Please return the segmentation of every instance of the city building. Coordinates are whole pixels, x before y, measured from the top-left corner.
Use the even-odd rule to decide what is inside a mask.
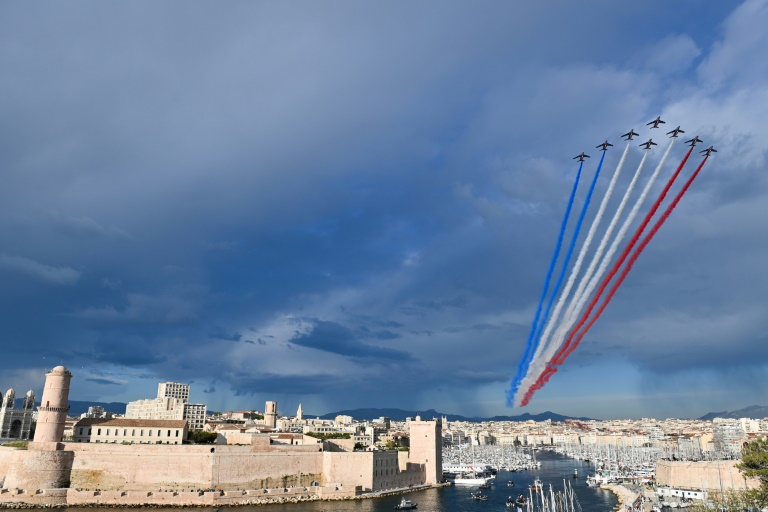
[[[187,420],[190,430],[201,430],[205,427],[206,409],[206,404],[188,404],[190,385],[170,382],[163,382],[158,385],[158,394],[157,398],[132,401],[127,404],[125,418],[130,419],[161,420]]]
[[[0,438],[5,438],[25,440],[30,438],[34,414],[35,397],[33,391],[29,390],[25,396],[21,408],[17,409],[15,406],[16,397],[15,392],[12,387],[6,393],[4,397],[0,392]]]
[[[75,424],[73,430],[73,437],[75,442],[135,444],[182,444],[188,433],[188,422],[183,420],[161,420],[129,419],[121,418],[117,419],[83,418]]]

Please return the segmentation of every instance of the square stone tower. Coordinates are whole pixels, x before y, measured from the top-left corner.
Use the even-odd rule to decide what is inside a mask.
[[[442,421],[438,419],[423,421],[418,417],[414,420],[410,421],[410,462],[424,465],[426,470],[425,484],[435,484],[441,482],[442,478]]]

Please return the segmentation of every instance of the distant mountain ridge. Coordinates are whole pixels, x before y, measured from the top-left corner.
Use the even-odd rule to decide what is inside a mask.
[[[765,406],[751,405],[735,411],[711,412],[697,419],[700,420],[712,420],[715,418],[730,418],[732,419],[747,418],[757,419],[768,418],[768,407]]]
[[[69,417],[76,417],[87,412],[89,407],[94,406],[102,406],[106,412],[110,412],[123,415],[125,414],[127,404],[119,402],[113,402],[107,403],[101,402],[79,401],[70,400],[69,402],[70,409],[68,413]],[[15,407],[19,410],[23,404],[23,399],[17,398],[15,402]],[[34,407],[38,407],[40,403],[36,402]]]
[[[433,409],[416,411],[393,408],[361,408],[350,410],[343,410],[322,415],[319,419],[332,419],[340,415],[346,415],[358,420],[372,420],[384,416],[396,421],[404,421],[407,417],[414,418],[418,416],[427,419],[446,417],[448,421],[482,422],[487,421],[544,421],[548,420],[555,421],[574,420],[589,421],[591,418],[581,417],[570,417],[548,411],[537,414],[526,413],[516,416],[473,417],[466,417],[461,415],[438,412]]]

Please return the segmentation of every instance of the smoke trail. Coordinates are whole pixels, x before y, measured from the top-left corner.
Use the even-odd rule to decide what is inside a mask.
[[[609,201],[623,165],[630,144],[628,144],[614,172],[608,187],[602,199],[595,217],[580,250],[576,261],[553,312],[547,323],[544,333],[540,339],[530,367],[533,368],[540,359],[540,355],[549,347],[549,336],[553,329],[556,325],[561,311],[568,297],[588,251],[595,233],[601,221],[608,202]],[[601,159],[601,165],[605,155],[605,150]],[[579,296],[575,294],[574,299]]]
[[[648,244],[668,218],[690,186],[696,178],[706,162],[709,156],[707,155],[681,189],[659,219],[654,225],[651,230],[644,238],[631,257],[617,280],[614,284],[595,315],[584,328],[584,329],[578,336],[575,342],[561,354],[559,352],[560,362],[556,364],[551,364],[548,368],[549,371],[544,373],[531,388],[527,393],[523,405],[527,404],[534,392],[542,387],[557,370],[557,366],[561,365],[565,360],[577,347],[585,335],[601,315],[643,251]]]
[[[575,332],[579,330],[584,324],[611,280],[616,274],[637,242],[650,221],[653,217],[690,156],[693,150],[693,145],[689,150],[646,215],[620,256],[601,283],[599,288],[589,305],[587,309],[582,315],[578,323],[569,336],[567,341],[559,351],[553,360],[557,364],[562,364],[558,357],[567,350],[571,343]],[[668,152],[674,143],[674,138],[669,145]]]
[[[518,366],[517,372],[510,389],[507,394],[507,405],[511,406],[513,396],[516,394],[523,376],[527,370],[534,346],[534,335],[537,329],[542,307],[545,300],[554,268],[559,255],[567,223],[572,207],[582,171],[583,167],[583,161],[581,161],[560,228],[555,249],[545,280],[544,285],[527,342],[525,352],[523,358]]]
[[[676,139],[672,138],[668,147],[660,161],[621,227],[608,252],[600,263],[598,270],[588,282],[587,289],[583,293],[574,295],[574,301],[578,296],[578,301],[570,314],[566,314],[566,321],[562,323],[556,334],[555,340],[541,359],[537,359],[535,370],[529,371],[530,377],[524,380],[527,388],[536,379],[547,361],[551,360],[555,351],[559,348],[568,332],[575,322],[584,305],[605,271],[618,247],[635,218],[639,210],[665,163],[670,153]],[[612,231],[634,187],[648,155],[646,150],[642,159],[616,213],[603,238],[602,247]],[[581,284],[587,283],[588,271]],[[596,254],[593,264],[600,257]],[[603,251],[599,248],[598,253]]]
[[[537,353],[542,333],[542,329],[548,318],[556,295],[557,295],[568,267],[569,262],[576,244],[582,224],[592,196],[605,156],[605,151],[602,156],[592,181],[579,216],[559,275],[549,299],[540,326],[536,333],[535,338],[537,345]]]

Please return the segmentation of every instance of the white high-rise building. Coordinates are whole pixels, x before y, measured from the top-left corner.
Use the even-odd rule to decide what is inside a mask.
[[[187,420],[190,431],[204,429],[206,414],[206,404],[188,404],[190,385],[171,382],[164,382],[158,384],[158,398],[141,400],[129,402],[126,409],[126,418],[135,419],[170,420]]]
[[[182,399],[185,404],[189,401],[190,384],[186,384],[170,382],[164,382],[158,384],[158,391],[157,398],[177,398]]]

